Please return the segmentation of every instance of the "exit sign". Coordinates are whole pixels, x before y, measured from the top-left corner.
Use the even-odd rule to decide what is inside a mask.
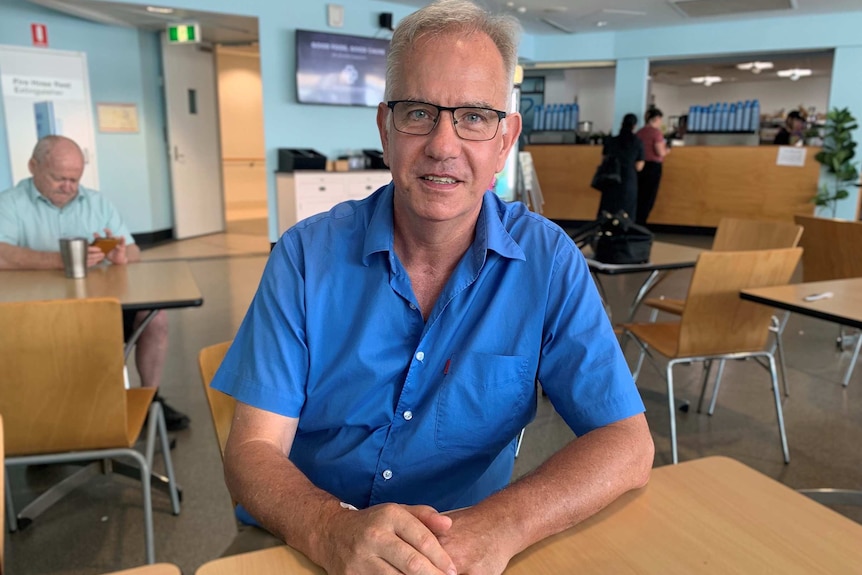
[[[181,24],[172,24],[167,26],[167,35],[169,43],[198,43],[201,41],[200,32],[200,27],[198,23],[185,23]]]

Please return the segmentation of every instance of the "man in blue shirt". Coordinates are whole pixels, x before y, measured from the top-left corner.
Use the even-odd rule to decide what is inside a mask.
[[[84,157],[76,142],[61,136],[48,136],[38,141],[28,166],[33,177],[21,181],[15,187],[0,193],[0,269],[63,269],[63,264],[59,252],[59,239],[63,237],[118,237],[119,244],[106,255],[100,248],[91,245],[88,250],[88,266],[92,267],[106,259],[113,264],[121,265],[140,260],[140,251],[117,210],[103,195],[79,185],[84,168]],[[136,363],[143,387],[158,387],[161,381],[167,350],[167,317],[163,311],[157,313],[144,330],[136,343]],[[187,416],[169,406],[157,395],[162,404],[168,430],[186,429],[191,421]],[[149,311],[124,312],[124,332],[128,338],[147,316]]]
[[[212,385],[239,400],[225,454],[227,486],[245,514],[332,573],[501,574],[512,557],[531,544],[582,521],[626,491],[646,484],[654,452],[641,402],[580,252],[560,228],[518,204],[505,204],[486,189],[520,135],[521,116],[508,111],[516,53],[517,22],[508,17],[492,16],[466,0],[449,0],[428,5],[401,22],[391,40],[385,102],[378,107],[378,127],[393,182],[362,201],[344,203],[288,229],[270,256],[258,292]],[[535,378],[578,437],[531,474],[510,485],[516,435],[536,414]]]

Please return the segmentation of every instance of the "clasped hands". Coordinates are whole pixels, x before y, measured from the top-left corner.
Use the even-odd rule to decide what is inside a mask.
[[[468,509],[442,514],[428,506],[413,506],[394,504],[382,504],[362,510],[341,510],[331,515],[324,524],[319,542],[320,554],[316,558],[330,575],[341,574],[470,575],[501,575],[513,553],[508,552],[504,541],[500,541],[492,535],[493,526],[485,525],[478,514]]]

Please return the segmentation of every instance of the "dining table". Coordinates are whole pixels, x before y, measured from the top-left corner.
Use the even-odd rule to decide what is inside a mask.
[[[614,574],[663,575],[779,573],[783,575],[802,575],[859,573],[862,563],[862,526],[771,478],[735,460],[726,457],[714,456],[653,469],[648,486],[626,493],[598,513],[578,525],[535,544],[513,557],[504,573],[508,575],[601,575]],[[195,575],[322,575],[326,572],[293,548],[282,546],[213,560],[198,568]]]

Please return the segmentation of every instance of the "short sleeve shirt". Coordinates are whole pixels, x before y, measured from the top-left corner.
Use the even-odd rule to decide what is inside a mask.
[[[316,486],[359,508],[385,502],[431,505],[442,511],[474,504],[507,485],[513,470],[515,437],[537,412],[536,379],[572,430],[579,435],[643,411],[643,405],[581,253],[562,229],[518,203],[506,204],[486,191],[473,242],[448,280],[427,320],[423,319],[407,273],[393,248],[393,187],[391,183],[364,200],[341,203],[328,212],[300,222],[284,234],[272,252],[252,304],[212,384],[243,403],[300,420],[289,458]]]
[[[662,162],[663,158],[659,157],[655,151],[656,145],[664,140],[664,136],[660,130],[651,126],[645,126],[636,133],[638,137],[643,143],[645,154],[645,160],[649,162]]]
[[[103,236],[105,228],[111,229],[113,236],[124,236],[128,245],[135,241],[117,210],[101,193],[79,186],[79,194],[62,208],[55,206],[36,189],[31,177],[20,182],[14,187],[0,193],[0,242],[39,251],[58,252],[60,237],[85,237],[92,240],[94,232]]]

